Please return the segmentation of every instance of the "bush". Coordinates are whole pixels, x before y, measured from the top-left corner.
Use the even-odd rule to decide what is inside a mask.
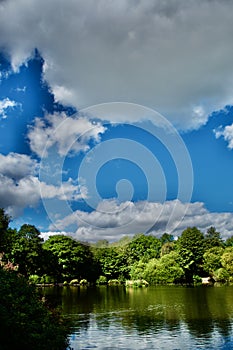
[[[107,277],[105,276],[101,276],[97,279],[96,283],[100,285],[106,285],[107,283]]]
[[[111,279],[108,281],[108,285],[118,285],[122,283],[117,279]]]
[[[79,283],[78,279],[74,279],[70,281],[70,285],[75,285],[79,284]]]
[[[81,279],[83,280],[80,280],[80,285],[87,285],[88,283],[89,282],[85,279]]]
[[[0,344],[1,350],[17,349],[32,350],[65,350],[68,345],[67,337],[70,331],[70,327],[56,310],[51,310],[40,300],[38,295],[34,286],[30,285],[23,277],[19,277],[15,271],[6,271],[0,268],[0,330]]]

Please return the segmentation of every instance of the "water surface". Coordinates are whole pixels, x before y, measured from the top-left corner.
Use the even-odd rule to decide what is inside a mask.
[[[133,289],[122,287],[96,287],[92,288],[80,287],[68,287],[53,289],[47,289],[45,293],[57,298],[62,305],[63,313],[74,321],[75,328],[70,341],[71,346],[74,350],[89,349],[164,349],[168,350],[199,349],[233,349],[233,287],[197,287],[193,288],[164,286]]]

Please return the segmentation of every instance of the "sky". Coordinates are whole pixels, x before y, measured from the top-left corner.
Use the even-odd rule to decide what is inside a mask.
[[[179,236],[185,228],[195,226],[205,233],[210,226],[214,226],[225,239],[233,234],[233,47],[232,0],[157,0],[153,1],[131,0],[69,0],[65,2],[60,0],[0,0],[0,204],[12,218],[11,226],[18,228],[24,223],[33,224],[41,231],[44,238],[57,233],[68,234],[81,241],[118,240],[124,236],[139,233],[153,234],[159,236],[165,232]]]

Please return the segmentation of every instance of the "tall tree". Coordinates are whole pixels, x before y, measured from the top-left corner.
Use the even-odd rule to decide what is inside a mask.
[[[10,260],[14,263],[19,265],[19,272],[26,276],[33,274],[42,275],[42,267],[43,253],[42,244],[43,240],[40,236],[40,232],[34,225],[23,224],[20,229],[15,235],[13,245],[12,243],[12,248]]]
[[[215,227],[210,227],[209,229],[208,227],[207,233],[205,235],[205,249],[209,249],[215,247],[219,247],[223,246],[223,241],[219,232],[218,233]]]
[[[60,283],[66,279],[70,280],[74,278],[80,279],[85,278],[89,280],[95,278],[94,274],[93,261],[93,256],[90,247],[75,240],[71,237],[63,235],[53,235],[43,244],[43,248],[49,251],[53,255],[55,263],[57,260],[57,265],[54,273],[56,273],[56,277],[60,279]]]
[[[7,251],[8,249],[8,228],[10,221],[10,217],[8,216],[3,208],[0,208],[0,252],[2,253]]]
[[[179,254],[181,267],[184,269],[185,273],[186,281],[192,284],[194,275],[202,273],[202,266],[201,268],[203,258],[204,248],[204,236],[202,232],[195,227],[191,227],[193,228],[188,228],[184,230],[182,234],[179,238],[176,245],[177,250]]]

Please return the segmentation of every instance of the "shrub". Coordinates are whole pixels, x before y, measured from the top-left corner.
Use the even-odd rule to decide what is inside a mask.
[[[70,285],[75,285],[79,284],[79,283],[78,279],[74,279],[70,281]]]
[[[122,283],[117,279],[111,279],[108,281],[108,285],[118,285]]]
[[[106,285],[107,283],[107,277],[105,276],[101,276],[97,279],[96,283],[100,285]]]
[[[80,285],[87,285],[88,283],[89,282],[85,279],[81,279],[83,280],[80,280]]]

